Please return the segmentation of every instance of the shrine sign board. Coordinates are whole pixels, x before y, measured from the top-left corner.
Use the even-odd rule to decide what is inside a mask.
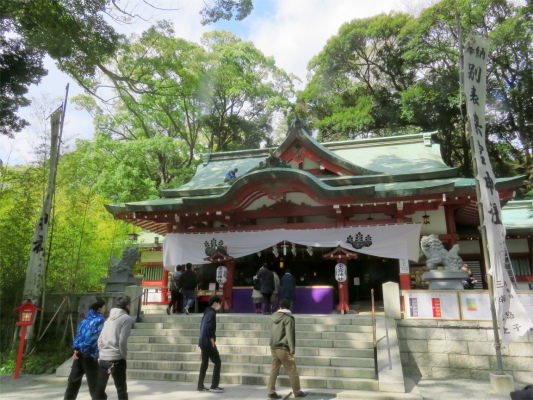
[[[459,294],[460,298],[462,319],[465,320],[492,321],[492,317],[490,307],[490,298],[488,292],[466,291]]]
[[[459,308],[459,304],[457,292],[443,291],[409,291],[404,293],[405,315],[405,319],[425,319],[448,320],[461,320]]]

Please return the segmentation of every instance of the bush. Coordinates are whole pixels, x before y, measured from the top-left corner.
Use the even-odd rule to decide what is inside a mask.
[[[22,357],[20,372],[26,374],[37,374],[52,373],[72,355],[72,350],[68,345],[59,346],[55,343],[49,343],[41,342],[32,354],[24,354]],[[5,374],[14,373],[16,365],[18,349],[0,353],[0,374]]]

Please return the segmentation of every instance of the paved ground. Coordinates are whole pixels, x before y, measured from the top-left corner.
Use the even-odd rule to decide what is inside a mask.
[[[130,380],[128,384],[130,399],[162,400],[186,399],[197,400],[209,399],[232,400],[266,400],[266,387],[241,385],[225,385],[226,392],[222,394],[195,392],[195,383],[137,380]],[[428,400],[491,400],[510,399],[509,394],[494,393],[491,389],[489,381],[479,381],[463,379],[435,379],[425,378],[417,382],[418,389],[424,398]],[[62,399],[66,385],[66,378],[57,378],[53,375],[21,376],[16,382],[11,375],[0,375],[0,398],[4,400],[39,399],[43,400]],[[90,400],[86,384],[82,384],[78,400]],[[107,390],[109,400],[117,399],[115,390],[111,379]],[[331,399],[333,396],[323,395],[312,395],[309,400],[322,400]],[[287,398],[290,393],[290,389],[281,387],[278,393]],[[521,389],[525,384],[516,383],[516,387]]]

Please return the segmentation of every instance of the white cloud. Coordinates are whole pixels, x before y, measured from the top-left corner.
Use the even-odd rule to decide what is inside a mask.
[[[253,14],[248,22],[253,27],[249,39],[267,55],[275,57],[277,65],[285,70],[298,76],[305,84],[307,71],[307,64],[312,57],[320,52],[330,37],[337,34],[341,25],[356,18],[365,18],[392,10],[395,4],[395,0],[366,1],[356,0],[289,0],[275,0],[275,13],[268,17]]]

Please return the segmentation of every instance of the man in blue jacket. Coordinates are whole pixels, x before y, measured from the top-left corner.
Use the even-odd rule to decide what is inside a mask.
[[[201,350],[202,361],[200,371],[197,389],[199,392],[208,391],[216,393],[221,393],[225,391],[219,387],[221,365],[221,361],[219,353],[215,343],[216,341],[216,311],[220,309],[221,303],[221,298],[215,295],[210,297],[208,301],[208,306],[205,311],[201,322],[200,331],[199,346]],[[214,368],[211,387],[210,389],[204,386],[204,380],[208,366],[209,358],[214,364]]]
[[[65,400],[72,400],[77,398],[84,373],[86,376],[90,394],[92,398],[97,386],[98,364],[98,357],[99,355],[97,342],[105,321],[103,315],[105,313],[106,303],[102,298],[96,298],[95,302],[91,304],[89,312],[83,321],[79,324],[76,336],[75,335],[73,346],[74,353],[72,358],[74,359],[68,381],[68,385],[64,397]]]

